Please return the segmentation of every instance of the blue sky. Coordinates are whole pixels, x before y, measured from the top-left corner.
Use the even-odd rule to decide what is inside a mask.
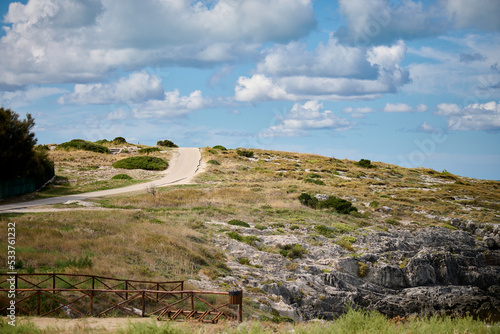
[[[422,166],[477,178],[500,180],[500,0],[440,0],[436,1],[358,0],[326,1],[294,0],[269,1],[265,0],[143,0],[30,0],[18,2],[0,1],[3,20],[0,38],[0,105],[15,111],[23,117],[29,112],[35,117],[37,138],[41,144],[59,143],[76,138],[94,141],[124,136],[129,142],[153,145],[159,140],[169,139],[181,146],[214,146],[257,148],[313,153],[355,160],[362,158],[410,167]]]

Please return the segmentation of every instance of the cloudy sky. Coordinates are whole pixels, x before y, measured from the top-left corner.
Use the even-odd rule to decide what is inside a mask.
[[[500,0],[438,0],[434,1],[390,0],[203,0],[30,0],[17,2],[1,1],[2,27],[0,34],[0,106],[12,109],[23,116],[31,112],[37,123],[35,131],[40,144],[59,143],[76,138],[94,141],[124,136],[129,142],[153,145],[159,140],[169,139],[182,146],[214,146],[258,148],[314,153],[344,159],[381,161],[409,167],[422,166],[472,177],[500,180]]]

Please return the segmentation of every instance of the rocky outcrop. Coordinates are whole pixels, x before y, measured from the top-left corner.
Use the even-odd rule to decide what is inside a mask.
[[[216,241],[229,255],[232,275],[224,278],[226,283],[243,289],[260,303],[263,309],[269,311],[277,310],[281,315],[300,320],[305,320],[317,318],[332,319],[340,315],[347,304],[377,310],[391,317],[418,314],[445,314],[458,316],[469,315],[500,321],[500,253],[499,249],[500,225],[479,225],[454,219],[450,222],[457,230],[435,227],[419,227],[393,228],[383,232],[366,228],[358,230],[351,234],[352,248],[341,247],[335,240],[316,235],[314,227],[298,229],[279,233],[270,229],[262,231],[252,228],[238,228],[240,234],[257,236],[259,240],[254,247],[219,235]],[[307,252],[300,258],[287,258],[279,254],[280,247],[286,244],[299,244]],[[249,261],[241,261],[242,257]]]

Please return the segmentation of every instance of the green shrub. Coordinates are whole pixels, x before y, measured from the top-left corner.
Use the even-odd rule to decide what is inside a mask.
[[[124,139],[126,138],[121,137],[117,137],[113,139],[112,143],[116,145],[123,144],[127,144],[126,140]]]
[[[216,160],[212,160],[214,159],[210,160],[207,162],[207,163],[215,165],[220,165],[220,163]]]
[[[220,145],[217,145],[212,148],[215,149],[223,151],[227,151],[227,150],[224,146]]]
[[[256,224],[254,227],[257,229],[262,230],[267,229],[267,226],[260,224]]]
[[[298,258],[302,259],[303,257],[307,252],[308,251],[299,244],[287,244],[282,246],[281,247],[280,254],[285,257],[292,259]]]
[[[120,179],[129,180],[133,178],[127,174],[121,173],[123,174],[118,174],[113,176],[112,179]]]
[[[312,179],[317,178],[321,178],[321,176],[315,173],[312,173],[307,176],[307,177]]]
[[[376,208],[380,206],[378,205],[380,205],[378,201],[373,201],[369,203],[369,206],[373,208]]]
[[[301,204],[311,207],[315,209],[330,209],[334,210],[339,213],[344,214],[348,214],[353,211],[357,211],[357,208],[353,207],[351,202],[334,196],[330,196],[326,201],[320,201],[314,197],[306,193],[302,193],[299,197],[299,200]]]
[[[371,164],[371,161],[367,159],[361,159],[360,161],[355,163],[355,165],[364,168],[375,168],[375,166]]]
[[[111,165],[115,168],[134,169],[157,170],[164,170],[168,167],[168,163],[164,160],[160,158],[147,156],[140,156],[136,157],[131,157],[120,160]]]
[[[344,214],[348,214],[352,211],[357,211],[357,208],[353,207],[351,202],[348,201],[334,196],[331,196],[330,198],[324,201],[319,202],[321,208],[329,208],[333,209],[339,213]]]
[[[303,182],[311,183],[319,185],[325,185],[325,184],[322,180],[314,179],[307,178],[303,180],[305,181]]]
[[[229,225],[240,226],[249,228],[250,226],[249,224],[243,221],[237,219],[233,219],[228,222]]]
[[[138,150],[138,153],[143,154],[149,154],[154,152],[158,152],[162,150],[161,149],[157,147],[148,147],[146,148],[142,148]]]
[[[243,236],[238,233],[234,231],[227,232],[227,234],[230,238],[231,238],[238,241],[246,243],[250,245],[255,246],[255,242],[260,241],[260,239],[254,236]]]
[[[63,149],[67,151],[71,149],[83,150],[95,152],[100,153],[110,153],[109,149],[101,145],[79,139],[74,139],[69,142],[67,142],[60,144],[55,148],[59,150]]]
[[[157,142],[157,145],[160,146],[176,148],[179,147],[171,141],[169,140],[161,140]]]
[[[245,150],[237,150],[237,154],[240,156],[241,156],[245,157],[250,158],[254,157],[254,153],[253,151]]]
[[[98,140],[94,143],[101,145],[106,143],[110,143],[111,142],[105,139],[101,139],[103,140]]]
[[[317,209],[319,204],[319,203],[318,199],[306,193],[302,193],[298,198],[301,204],[313,208]]]
[[[360,262],[358,262],[358,276],[363,278],[364,277],[368,274],[369,268],[367,264]]]
[[[292,225],[290,228],[290,230],[296,230],[301,228],[297,225]]]
[[[335,231],[331,228],[328,227],[324,225],[316,225],[314,229],[315,229],[315,231],[324,236],[328,238],[331,238],[335,236]]]

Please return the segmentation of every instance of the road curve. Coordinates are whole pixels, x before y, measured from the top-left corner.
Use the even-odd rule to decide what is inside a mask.
[[[14,211],[31,207],[61,203],[71,200],[82,200],[90,198],[113,195],[130,192],[139,191],[144,191],[150,187],[162,187],[172,185],[176,185],[189,184],[194,176],[202,171],[202,163],[200,150],[197,148],[178,148],[173,152],[173,156],[169,162],[169,168],[163,172],[164,176],[160,179],[153,181],[120,188],[63,196],[10,204],[0,205],[0,212]]]

